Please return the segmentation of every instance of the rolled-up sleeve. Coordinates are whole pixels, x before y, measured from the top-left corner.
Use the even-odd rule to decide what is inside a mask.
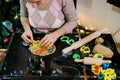
[[[68,33],[72,31],[77,25],[77,21],[78,19],[76,10],[74,4],[73,0],[63,0],[63,14],[64,12],[66,22],[65,23],[63,26],[66,30],[67,32]]]
[[[25,5],[25,1],[24,0],[20,0],[20,19],[21,21],[26,20],[28,20],[28,14],[27,9]]]

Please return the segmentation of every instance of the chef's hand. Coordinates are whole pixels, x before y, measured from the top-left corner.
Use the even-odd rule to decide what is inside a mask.
[[[0,49],[0,57],[4,56],[2,55],[8,50],[6,49]]]
[[[40,41],[40,45],[43,46],[47,46],[45,47],[49,46],[50,47],[51,46],[55,43],[59,36],[58,35],[54,33],[52,33],[45,35]]]
[[[28,43],[32,43],[33,41],[33,35],[31,30],[27,30],[29,31],[25,31],[21,36],[21,37],[24,41]]]

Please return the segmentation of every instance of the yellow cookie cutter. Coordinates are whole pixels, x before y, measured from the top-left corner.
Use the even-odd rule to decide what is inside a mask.
[[[105,74],[104,75],[104,80],[112,80],[112,78],[116,78],[117,74],[116,76],[115,70],[111,68],[107,68],[106,70],[101,70],[101,73]]]
[[[102,54],[98,53],[93,56],[95,58],[99,58],[103,59],[104,57]]]
[[[85,54],[89,54],[90,52],[90,48],[87,46],[83,46],[80,48],[80,52],[84,53]]]

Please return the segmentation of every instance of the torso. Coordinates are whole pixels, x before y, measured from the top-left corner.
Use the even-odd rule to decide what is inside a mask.
[[[39,7],[35,8],[34,9],[30,3],[26,3],[26,7],[28,8],[28,12],[29,16],[28,14],[29,18],[29,21],[32,27],[34,27],[34,29],[38,30],[36,31],[44,32],[44,30],[60,28],[64,23],[65,22],[64,17],[64,15],[61,9],[62,9],[61,3],[57,0],[46,0],[49,2],[39,5]],[[47,5],[44,5],[45,4]]]

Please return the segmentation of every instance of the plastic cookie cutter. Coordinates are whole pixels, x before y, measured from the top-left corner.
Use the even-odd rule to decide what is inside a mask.
[[[108,68],[110,64],[106,63],[104,63],[101,65],[102,69],[107,69]]]
[[[85,54],[89,54],[90,52],[90,48],[87,46],[83,46],[80,48],[80,52],[84,53]]]
[[[98,64],[94,64],[96,65],[92,65],[92,67],[91,71],[96,75],[98,75],[98,74],[100,71],[100,65]]]
[[[34,40],[32,44],[32,45],[36,46],[34,45],[38,45],[39,47],[40,40],[35,40],[37,41]]]
[[[98,80],[102,80],[104,78],[104,74],[100,72],[100,74],[99,72],[97,78],[98,76]]]
[[[80,59],[80,55],[77,53],[76,53],[71,57],[74,59]]]
[[[71,40],[68,36],[63,36],[59,39],[63,42],[65,42],[69,45],[71,45],[75,42],[72,38]]]
[[[102,71],[104,75],[104,80],[111,80],[116,78],[116,74],[114,69],[110,68],[106,68],[108,69]]]
[[[98,53],[93,56],[95,58],[99,58],[103,59],[105,57],[101,54]]]

